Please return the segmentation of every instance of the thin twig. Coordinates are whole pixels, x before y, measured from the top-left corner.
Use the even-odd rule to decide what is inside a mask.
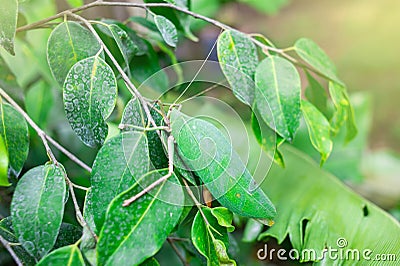
[[[186,260],[182,255],[178,249],[170,238],[167,238],[167,240],[170,245],[173,249],[177,255],[179,259],[180,259],[184,266],[188,266],[189,265]]]
[[[2,244],[7,250],[18,266],[22,266],[23,265],[22,263],[14,251],[9,244],[10,243],[6,240],[0,235],[0,241]]]
[[[132,197],[124,201],[122,206],[126,207],[127,206],[128,206],[141,197],[153,189],[160,184],[164,182],[169,178],[171,177],[173,173],[173,169],[174,145],[174,139],[171,134],[168,138],[168,151],[167,149],[169,162],[168,173],[142,190],[142,191],[138,193]]]
[[[56,164],[57,162],[53,153],[52,153],[48,143],[49,141],[53,145],[70,159],[86,170],[91,172],[91,168],[84,163],[75,156],[61,145],[45,133],[29,116],[3,89],[0,88],[0,95],[7,100],[7,102],[11,104],[25,119],[28,123],[37,133],[42,140],[45,147],[47,153],[52,161]]]
[[[126,128],[134,129],[142,131],[151,131],[160,130],[169,131],[169,128],[165,126],[151,127],[142,127],[134,125],[128,124],[119,124],[118,128],[121,129],[128,129]]]

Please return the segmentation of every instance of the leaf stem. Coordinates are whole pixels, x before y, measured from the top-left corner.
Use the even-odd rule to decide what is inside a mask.
[[[8,241],[6,240],[0,235],[0,241],[2,244],[7,250],[18,266],[23,266],[22,262],[20,260],[14,251],[11,247]]]
[[[174,243],[172,239],[168,238],[167,239],[167,240],[170,245],[177,255],[179,259],[180,259],[184,266],[188,266],[189,265],[186,260],[182,255]]]

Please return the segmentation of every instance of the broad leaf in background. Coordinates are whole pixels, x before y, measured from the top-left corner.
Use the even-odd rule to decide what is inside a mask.
[[[77,245],[68,245],[70,246],[65,246],[58,249],[52,252],[45,257],[41,260],[39,262],[36,266],[46,266],[51,265],[58,266],[56,265],[64,266],[62,265],[73,266],[82,266],[86,265],[80,250],[79,249]]]
[[[131,125],[145,128],[149,126],[152,127],[152,125],[148,124],[148,119],[142,106],[140,102],[137,98],[132,98],[127,104],[124,110],[121,122],[121,124],[125,125],[125,130],[135,131],[135,129],[129,127]],[[148,142],[149,154],[152,165],[155,169],[160,169],[168,167],[168,160],[164,151],[164,148],[159,135],[158,135],[157,131],[152,130],[143,132],[146,134]],[[151,114],[156,125],[161,126],[163,125],[163,117],[158,113],[159,107],[156,103],[150,110],[150,114]]]
[[[191,237],[193,244],[200,254],[207,258],[207,265],[236,265],[235,261],[229,258],[228,252],[229,244],[229,240],[227,228],[220,225],[216,217],[214,217],[212,213],[212,209],[205,207],[201,209],[205,217],[198,211],[193,221],[191,232]],[[207,219],[207,223],[203,220]]]
[[[264,121],[282,137],[290,141],[292,140],[296,131],[299,126],[301,110],[300,111],[301,85],[300,77],[294,65],[285,59],[277,56],[270,56],[262,61],[258,66],[256,71],[255,78],[257,88],[255,101],[256,107]]]
[[[256,241],[258,237],[263,230],[264,226],[263,224],[254,219],[249,219],[246,224],[243,234],[242,241],[245,242],[252,242]]]
[[[0,44],[6,51],[12,55],[15,55],[14,46],[14,40],[16,31],[18,12],[18,0],[5,0],[1,2],[0,11]]]
[[[222,132],[212,124],[204,120],[189,117],[174,109],[171,113],[171,120],[172,133],[177,143],[179,153],[184,161],[192,170],[196,172],[215,199],[217,199],[221,204],[233,212],[243,216],[254,218],[265,219],[267,223],[275,217],[276,213],[274,207],[268,198],[258,186],[255,181],[240,158]]]
[[[39,81],[31,87],[28,91],[26,95],[25,102],[26,110],[28,114],[32,119],[35,122],[42,128],[45,128],[50,111],[53,105],[54,100],[52,88],[47,83],[43,81]]]
[[[308,85],[305,92],[305,95],[309,102],[310,102],[322,113],[328,118],[330,118],[330,113],[329,113],[327,104],[328,102],[328,96],[326,91],[324,87],[308,72],[306,72],[307,79],[308,81]]]
[[[116,103],[117,93],[117,88],[115,76],[110,66],[102,59],[97,54],[96,56],[81,60],[74,65],[68,73],[63,86],[63,92],[64,106],[67,118],[72,128],[81,140],[90,147],[97,147],[102,145],[108,133],[108,127],[105,121],[111,114]]]
[[[14,230],[12,226],[12,221],[11,216],[8,216],[0,221],[0,234],[4,239],[10,243],[19,243],[18,239],[15,235]],[[35,259],[20,245],[10,245],[10,246],[15,253],[23,264],[26,265],[34,265],[35,263]]]
[[[263,189],[270,195],[277,208],[278,213],[275,225],[260,235],[260,240],[269,237],[277,238],[278,243],[282,243],[285,238],[289,237],[292,246],[300,252],[305,249],[317,251],[318,256],[327,247],[338,249],[337,240],[343,237],[347,242],[345,249],[356,249],[361,252],[366,249],[372,250],[370,257],[374,258],[376,254],[399,254],[400,246],[400,225],[394,218],[370,202],[364,199],[352,191],[333,176],[323,170],[304,154],[293,148],[285,145],[284,149],[286,162],[286,169],[273,166],[268,176],[268,181],[263,185]],[[353,263],[355,261],[328,261],[330,256],[325,256],[325,265]],[[357,263],[361,265],[372,263],[361,256]],[[338,211],[332,212],[332,203]]]
[[[329,156],[332,150],[333,144],[330,135],[331,128],[329,122],[323,114],[314,106],[310,103],[306,101],[302,100],[301,104],[303,115],[307,125],[311,142],[315,149],[320,153],[321,157],[320,165],[322,166]]]
[[[17,82],[16,77],[7,64],[3,57],[0,54],[0,88],[1,88],[9,94],[17,103],[21,103],[23,101],[24,95],[23,96],[23,91],[19,86]]]
[[[0,135],[0,186],[9,186],[11,185],[8,180],[8,172],[9,160],[7,148],[3,139],[2,135]]]
[[[346,134],[345,141],[348,142],[352,140],[357,134],[357,128],[355,122],[354,111],[352,106],[348,95],[345,88],[340,85],[333,82],[330,82],[329,86],[329,90],[334,106],[336,110],[331,120],[332,128],[333,132],[336,133],[339,131],[344,122],[346,122]]]
[[[29,148],[29,144],[28,127],[26,122],[23,116],[19,113],[11,106],[4,103],[2,98],[0,96],[0,134],[3,139],[6,148],[8,152],[9,164],[9,169],[8,173],[18,177],[21,170],[28,155]]]
[[[154,18],[155,23],[163,38],[165,42],[169,45],[175,48],[178,41],[177,31],[175,25],[165,17],[158,15],[157,14]]]
[[[217,46],[218,58],[221,68],[229,83],[233,92],[238,99],[247,104],[252,105],[254,98],[255,84],[253,80],[258,62],[257,50],[254,44],[248,36],[240,32],[232,30],[226,30],[218,37]]]
[[[79,61],[92,56],[99,52],[100,48],[100,45],[94,36],[86,29],[77,23],[69,20],[58,25],[52,32],[49,38],[47,46],[47,59],[52,73],[57,82],[62,86],[69,71],[72,66]]]
[[[307,63],[317,70],[321,74],[333,81],[339,84],[343,85],[343,83],[337,76],[336,71],[336,67],[326,53],[313,41],[309,39],[305,38],[300,38],[302,39],[297,40],[294,47],[297,54]]]
[[[61,224],[64,213],[64,202],[66,190],[65,175],[62,166],[56,166],[52,164],[36,167],[30,170],[22,177],[18,183],[13,196],[11,204],[11,214],[15,233],[23,247],[33,256],[37,259],[41,258],[51,250],[55,243]]]
[[[163,93],[169,88],[168,84],[169,84],[168,76],[161,68],[158,57],[151,44],[147,41],[145,41],[147,48],[147,53],[143,55],[134,57],[131,63],[131,74],[133,79],[137,86],[149,87],[153,89],[158,92]]]
[[[74,8],[77,7],[81,6],[85,3],[84,2],[83,0],[66,0],[69,5]]]
[[[138,179],[136,183],[126,191],[117,196],[110,204],[108,208],[106,220],[99,236],[99,241],[97,247],[98,263],[101,265],[136,265],[144,261],[155,254],[161,247],[164,242],[179,220],[183,209],[184,197],[183,191],[176,176],[174,174],[166,181],[157,186],[150,192],[144,195],[128,206],[123,206],[124,201],[134,196],[146,187],[160,178],[168,172],[165,171],[155,170]],[[154,225],[156,220],[157,226]]]
[[[256,113],[252,113],[251,121],[252,129],[257,141],[264,151],[273,161],[282,167],[285,167],[283,155],[281,153],[278,148],[284,141],[284,139],[275,133],[263,120],[257,112]]]
[[[148,259],[139,265],[142,266],[160,266],[159,262],[153,257],[153,258]]]
[[[289,0],[240,0],[238,1],[246,4],[249,5],[258,11],[271,15],[278,13],[281,8],[288,4]]]
[[[149,168],[149,157],[147,140],[144,132],[126,132],[112,138],[104,144],[98,153],[94,162],[91,175],[91,190],[88,196],[91,198],[92,207],[96,228],[100,230],[104,222],[107,207],[114,197],[126,190],[134,184],[136,180],[148,172]]]

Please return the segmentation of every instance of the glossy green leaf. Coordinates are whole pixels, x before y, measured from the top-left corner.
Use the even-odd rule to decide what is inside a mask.
[[[255,76],[256,84],[257,88],[256,93],[256,107],[264,121],[282,137],[291,142],[297,129],[299,127],[301,110],[300,109],[301,87],[300,77],[294,65],[285,59],[277,56],[270,56],[262,61],[257,68]]]
[[[47,265],[56,266],[82,266],[86,265],[82,256],[81,252],[77,246],[78,245],[72,245],[68,246],[62,247],[52,252],[45,257],[41,260],[39,262],[36,266],[49,266]]]
[[[172,133],[177,143],[179,153],[184,161],[201,179],[213,196],[216,199],[225,207],[237,214],[248,217],[272,220],[276,214],[275,208],[267,197],[257,185],[249,172],[222,132],[212,124],[204,120],[189,117],[174,109],[171,113],[171,120]]]
[[[4,103],[2,98],[0,96],[0,134],[2,137],[6,148],[8,152],[9,164],[9,169],[8,173],[18,177],[28,155],[29,147],[29,142],[28,127],[26,122],[22,115],[16,111],[13,107],[9,105]]]
[[[0,9],[0,44],[6,51],[12,55],[15,55],[14,48],[14,40],[16,31],[18,12],[18,0],[3,0]]]
[[[68,73],[63,86],[63,92],[64,106],[67,118],[71,126],[82,142],[91,147],[96,147],[102,145],[108,133],[108,127],[105,121],[112,112],[116,103],[117,91],[116,79],[112,70],[106,62],[98,56],[87,58],[80,61],[75,64]]]
[[[252,113],[251,123],[253,131],[257,141],[267,155],[269,157],[274,160],[274,162],[281,166],[281,167],[285,167],[283,155],[281,153],[278,149],[278,145],[279,147],[285,140],[278,135],[269,127],[266,124],[260,117],[259,113]]]
[[[11,244],[16,244],[18,245],[11,245],[12,249],[24,265],[34,265],[36,261],[35,262],[35,258],[30,255],[22,246],[18,244],[18,239],[15,235],[14,230],[12,226],[12,221],[11,216],[8,216],[0,221],[0,236],[1,236],[7,241]]]
[[[249,219],[246,224],[243,234],[242,241],[245,242],[255,242],[260,234],[263,230],[264,226],[263,224],[254,219]]]
[[[149,157],[147,140],[145,134],[141,132],[125,132],[107,141],[98,153],[94,162],[91,175],[91,190],[90,195],[95,224],[98,230],[100,230],[104,222],[107,207],[114,197],[126,190],[136,182],[135,180],[147,173],[149,169]]]
[[[51,87],[47,83],[43,81],[39,81],[39,82],[32,86],[29,90],[26,95],[25,102],[26,110],[28,114],[32,119],[35,122],[42,128],[46,126],[48,116],[49,116],[54,100],[53,93]]]
[[[161,247],[164,242],[179,220],[183,208],[184,198],[183,191],[176,176],[172,175],[168,180],[159,185],[150,192],[144,195],[127,207],[122,206],[124,201],[134,196],[146,187],[166,174],[166,171],[155,170],[138,179],[136,183],[130,188],[116,197],[111,203],[107,211],[107,217],[99,237],[99,241],[97,246],[98,262],[101,265],[136,265],[144,261],[155,254]]]
[[[149,258],[151,259],[148,259],[139,265],[144,266],[158,266],[160,265],[158,261],[154,258]]]
[[[233,92],[238,99],[250,105],[253,103],[254,97],[255,85],[253,81],[258,61],[257,51],[255,46],[251,39],[243,33],[231,30],[226,30],[218,37],[217,46],[218,58],[221,68],[229,83]]]
[[[332,150],[333,144],[330,135],[330,123],[320,111],[314,106],[310,103],[303,100],[301,105],[303,113],[308,129],[311,142],[317,151],[321,154],[321,158],[320,165],[324,165],[323,164],[329,156]]]
[[[138,49],[138,48],[132,40],[126,31],[116,24],[100,23],[97,26],[101,31],[114,40],[124,61],[124,66],[127,67],[127,73],[130,73],[129,64],[130,61]]]
[[[331,82],[329,85],[329,91],[334,105],[336,110],[330,122],[331,123],[333,132],[337,133],[343,124],[346,123],[346,128],[347,130],[345,140],[347,142],[351,141],[357,134],[357,129],[354,115],[354,111],[345,88],[338,84]]]
[[[55,243],[53,248],[54,250],[62,247],[65,246],[71,245],[75,243],[81,238],[82,234],[82,228],[79,227],[75,225],[67,223],[62,223]]]
[[[52,73],[57,82],[62,86],[69,71],[72,66],[79,61],[95,55],[100,49],[100,45],[94,36],[86,29],[77,23],[69,20],[58,25],[52,32],[49,38],[47,46],[47,59]]]
[[[202,208],[202,212],[207,220],[205,223],[204,218],[199,211],[196,215],[193,221],[191,232],[191,237],[193,244],[199,253],[206,257],[207,261],[207,265],[236,265],[235,261],[230,259],[227,253],[229,246],[229,240],[227,228],[220,225],[217,220],[212,214],[212,209],[208,208]]]
[[[147,48],[147,53],[141,56],[134,57],[131,62],[131,74],[134,81],[138,86],[149,87],[153,89],[158,92],[162,93],[166,91],[169,87],[169,82],[167,74],[162,70],[160,65],[158,56],[149,42],[145,41]]]
[[[327,93],[325,89],[310,73],[306,72],[307,79],[308,81],[308,85],[305,92],[305,96],[306,96],[309,102],[310,102],[320,111],[327,117],[329,118],[329,113],[327,103],[328,97]]]
[[[94,249],[96,245],[96,241],[93,236],[91,232],[96,233],[101,230],[97,230],[94,220],[93,199],[92,201],[93,194],[91,193],[91,189],[90,187],[86,193],[83,211],[83,216],[88,226],[83,228],[82,233],[80,248],[85,254],[86,258],[87,256],[86,252],[89,252],[94,253],[89,250],[94,250]]]
[[[326,53],[313,41],[309,39],[305,38],[300,38],[302,39],[297,40],[294,47],[296,52],[303,60],[314,68],[320,73],[331,80],[343,85],[342,81],[337,77],[336,71],[336,67]]]
[[[214,207],[216,208],[212,208],[211,211],[212,215],[217,219],[219,225],[220,225],[227,228],[228,232],[232,232],[236,229],[235,228],[232,224],[233,217],[233,213],[226,208],[224,207]]]
[[[127,104],[124,110],[121,122],[125,126],[124,130],[135,131],[135,129],[130,127],[130,125],[136,126],[144,128],[149,127],[153,127],[153,125],[149,124],[147,117],[143,108],[140,102],[137,98],[132,98]],[[160,137],[156,131],[152,130],[152,131],[145,131],[148,141],[150,159],[153,167],[156,169],[168,168],[168,160],[165,153]],[[155,123],[159,126],[163,126],[163,118],[158,111],[159,109],[157,105],[150,108],[150,113],[152,116]]]
[[[59,231],[64,213],[64,202],[66,190],[65,175],[62,166],[56,166],[52,164],[36,167],[30,170],[20,179],[15,190],[11,204],[11,212],[14,230],[19,241],[26,250],[35,258],[40,259],[50,251],[54,245]]]
[[[400,225],[394,218],[384,211],[355,193],[336,178],[323,170],[310,158],[303,153],[289,146],[284,147],[286,163],[285,169],[273,166],[268,176],[268,181],[263,184],[263,188],[271,197],[277,208],[278,214],[274,225],[260,235],[260,239],[267,239],[274,236],[280,244],[288,237],[292,245],[301,254],[304,249],[315,250],[319,256],[324,248],[338,249],[337,241],[341,238],[345,238],[347,245],[341,250],[345,252],[356,249],[361,252],[367,249],[372,250],[371,259],[377,254],[399,254],[400,246]],[[322,265],[371,265],[372,260],[368,261],[360,253],[360,260],[341,260],[339,255],[335,261],[333,256],[325,256],[325,261],[321,262]],[[310,260],[304,257],[303,261]],[[335,208],[331,208],[334,202]],[[395,261],[392,265],[397,265]]]
[[[175,25],[165,17],[158,15],[157,14],[154,18],[155,23],[163,38],[165,42],[169,45],[175,48],[178,41],[177,31]]]
[[[4,141],[2,135],[0,135],[0,186],[9,186],[11,185],[8,180],[8,171],[9,161],[8,152]]]

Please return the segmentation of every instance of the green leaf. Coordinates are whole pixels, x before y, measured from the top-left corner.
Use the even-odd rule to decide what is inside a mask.
[[[307,63],[327,78],[340,84],[343,85],[343,83],[337,76],[336,71],[336,67],[326,53],[313,41],[309,39],[305,38],[300,38],[302,39],[297,40],[294,47],[297,54]]]
[[[198,251],[207,259],[207,265],[236,265],[235,261],[230,259],[227,253],[227,249],[229,248],[229,240],[227,228],[220,225],[217,220],[212,214],[212,209],[204,207],[202,210],[204,217],[201,215],[200,211],[198,211],[193,221],[191,232],[191,237],[193,244]],[[203,220],[206,219],[207,223]]]
[[[166,91],[169,87],[169,82],[167,74],[162,70],[160,65],[158,56],[149,42],[145,41],[147,48],[147,53],[141,56],[134,57],[131,63],[131,74],[133,79],[138,86],[149,87],[153,89],[158,92],[162,93]]]
[[[13,196],[11,204],[11,212],[14,230],[19,241],[28,252],[37,259],[40,259],[50,251],[54,245],[60,228],[64,212],[64,204],[66,189],[65,178],[65,174],[62,166],[56,166],[52,164],[36,167],[30,170],[22,177],[18,183]]]
[[[113,198],[136,183],[136,180],[148,172],[149,168],[149,159],[147,139],[144,133],[136,132],[126,132],[112,138],[107,142],[103,146],[98,153],[94,162],[91,175],[91,190],[89,194],[91,201],[95,224],[97,229],[101,230],[105,218],[107,207]]]
[[[300,77],[295,67],[287,60],[277,56],[270,56],[262,61],[257,68],[255,78],[257,88],[256,93],[256,107],[264,121],[282,137],[291,142],[297,129],[299,127],[301,110],[300,109],[301,87]]]
[[[328,96],[327,93],[322,85],[308,72],[306,72],[308,83],[308,87],[306,88],[305,95],[309,101],[310,102],[320,111],[327,117],[329,117],[329,113],[327,103]]]
[[[36,266],[45,266],[49,265],[56,266],[77,266],[82,265],[82,266],[86,265],[84,261],[83,257],[77,245],[72,245],[68,246],[62,247],[52,252],[45,257],[41,260],[39,262]]]
[[[11,216],[8,216],[0,221],[0,236],[1,236],[7,241],[11,244],[16,244],[18,245],[14,245],[10,245],[12,249],[24,265],[35,265],[36,261],[35,260],[22,246],[18,244],[18,239],[15,235],[14,230],[12,226],[12,221]]]
[[[235,96],[241,101],[250,105],[253,103],[254,97],[255,85],[253,81],[258,61],[257,50],[250,38],[243,33],[231,30],[226,30],[218,37],[217,46],[218,58],[221,68],[229,83]]]
[[[258,143],[263,149],[267,156],[274,160],[274,162],[284,168],[285,167],[283,155],[281,153],[278,149],[278,145],[279,147],[285,140],[275,133],[271,128],[267,126],[265,122],[261,119],[259,113],[252,113],[251,121],[252,129]]]
[[[357,129],[354,116],[354,111],[345,88],[338,84],[330,82],[329,87],[329,91],[334,105],[336,110],[330,122],[331,123],[333,132],[336,134],[344,123],[346,122],[347,133],[346,134],[345,141],[348,142],[352,140],[357,134]]]
[[[254,219],[249,219],[246,224],[243,234],[243,236],[242,241],[250,243],[251,242],[255,242],[260,234],[263,230],[264,226],[263,224]]]
[[[220,225],[227,228],[228,232],[232,232],[236,229],[235,228],[232,224],[233,217],[233,213],[226,208],[224,207],[214,207],[216,208],[212,208],[211,211],[212,215],[217,219],[219,225]]]
[[[159,262],[154,258],[149,258],[151,259],[148,259],[139,265],[144,266],[160,266]]]
[[[54,250],[62,247],[65,246],[71,245],[75,243],[81,238],[82,234],[82,228],[79,227],[72,224],[66,223],[62,223],[55,243],[53,248]]]
[[[52,73],[57,82],[62,86],[69,71],[72,66],[79,61],[95,55],[100,49],[100,45],[94,36],[86,29],[77,23],[75,22],[67,21],[58,25],[52,32],[49,38],[47,46],[47,59]]]
[[[8,171],[9,161],[8,152],[3,139],[2,135],[0,135],[0,186],[9,186],[11,185],[8,180]]]
[[[315,148],[321,155],[321,159],[320,163],[321,167],[329,156],[332,150],[333,144],[331,140],[330,133],[330,126],[329,122],[321,112],[314,106],[310,103],[303,100],[302,103],[302,109],[305,120],[308,128],[310,139],[312,144]]]
[[[175,26],[171,21],[164,17],[157,14],[154,18],[155,23],[163,38],[165,42],[169,45],[175,48],[178,41],[177,31]]]
[[[179,153],[184,161],[201,179],[212,195],[225,207],[237,214],[253,218],[267,219],[272,220],[276,214],[274,207],[268,198],[257,185],[249,172],[222,132],[212,124],[203,120],[189,117],[174,109],[171,113],[171,120],[172,133],[177,143]]]
[[[9,171],[8,173],[18,177],[21,170],[28,155],[29,147],[29,142],[28,127],[24,117],[11,106],[4,103],[0,96],[0,134],[3,139],[6,148],[8,152],[9,160]]]
[[[83,252],[84,252],[86,257],[87,257],[87,252],[94,249],[96,245],[96,238],[95,240],[91,232],[97,233],[99,230],[96,229],[96,226],[94,220],[94,216],[93,203],[91,189],[90,187],[86,193],[83,212],[83,216],[88,226],[83,228],[82,233],[82,235],[80,247]]]
[[[116,103],[117,93],[117,83],[113,71],[107,63],[97,55],[96,56],[84,59],[75,64],[68,73],[63,86],[63,95],[65,112],[71,126],[82,142],[91,147],[97,147],[103,144],[108,132],[108,127],[105,121],[111,114]]]
[[[121,123],[126,126],[124,130],[135,131],[135,129],[128,126],[132,125],[144,128],[149,127],[147,126],[153,127],[153,125],[148,124],[148,120],[144,110],[139,100],[135,97],[130,100],[127,104],[124,110],[122,118]],[[153,167],[156,169],[168,168],[168,160],[164,151],[163,145],[157,131],[151,130],[153,131],[146,131],[145,133],[147,137],[148,142],[150,159]],[[159,107],[156,103],[150,110],[150,113],[153,119],[157,126],[163,126],[164,122],[163,118],[159,112]]]
[[[24,96],[23,90],[20,88],[16,80],[16,76],[14,74],[11,70],[6,62],[0,54],[0,88],[2,88],[8,94],[18,103],[19,103],[23,102]]]
[[[287,0],[271,0],[267,1],[251,0],[239,0],[239,1],[251,6],[252,7],[258,11],[265,13],[269,15],[273,15],[278,13],[280,9],[287,5],[289,1]]]
[[[15,55],[14,46],[14,40],[16,31],[18,12],[18,0],[3,0],[0,9],[0,44],[6,51],[12,55]]]
[[[165,181],[148,193],[144,195],[127,207],[122,206],[124,201],[134,196],[146,187],[166,174],[167,171],[155,170],[138,179],[136,183],[130,188],[116,197],[111,203],[107,211],[107,217],[99,237],[98,247],[97,245],[98,263],[101,265],[136,265],[144,261],[155,254],[161,247],[164,242],[179,220],[183,208],[184,196],[182,189],[176,176],[172,175],[167,181]]]
[[[32,119],[35,122],[41,127],[44,128],[47,123],[47,119],[49,115],[54,101],[53,93],[49,84],[43,81],[39,81],[34,85],[30,88],[26,95],[25,102],[26,110],[28,114]]]
[[[82,0],[66,0],[70,6],[74,8],[82,6],[84,3],[84,1]]]
[[[277,218],[274,225],[260,235],[260,239],[275,237],[280,244],[288,237],[294,249],[297,249],[300,254],[304,249],[315,250],[319,256],[324,248],[338,249],[337,242],[339,238],[345,238],[348,244],[342,251],[357,249],[361,252],[366,249],[372,250],[371,259],[377,254],[398,254],[400,249],[400,225],[394,218],[384,211],[355,193],[336,178],[323,170],[310,158],[292,147],[286,146],[284,148],[286,163],[285,169],[273,166],[268,176],[268,182],[263,184],[263,189],[270,195],[278,210]],[[343,260],[330,261],[329,256],[325,256],[324,265],[339,265],[352,263],[355,261]],[[363,265],[370,265],[372,261],[366,261],[360,253],[360,260],[356,264]],[[331,208],[333,202],[336,209]]]

